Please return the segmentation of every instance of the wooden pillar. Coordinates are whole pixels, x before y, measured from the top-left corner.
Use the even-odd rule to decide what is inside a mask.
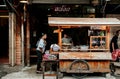
[[[27,20],[26,33],[26,60],[27,66],[30,66],[30,31],[29,18],[29,13],[27,13]]]
[[[110,26],[106,26],[106,30],[108,30],[106,32],[107,36],[106,34],[107,38],[106,40],[107,48],[108,49],[110,49]]]
[[[21,28],[21,49],[22,61],[22,66],[26,65],[25,64],[24,59],[24,24],[23,17],[21,17],[22,21]]]
[[[21,23],[22,21],[21,26],[21,47],[22,59],[22,66],[25,66],[25,45],[24,47],[25,43],[25,37],[24,33],[25,35],[24,29],[26,26],[25,27],[26,23],[26,4],[24,4],[23,9],[24,11],[21,18]]]
[[[15,43],[16,39],[15,41],[16,36],[15,38],[16,34],[15,31],[16,33],[15,29],[16,31],[16,17],[15,13],[11,12],[9,14],[9,64],[12,66],[16,65],[15,64],[15,58],[16,60],[15,55],[16,57],[15,52]]]
[[[60,48],[62,45],[62,34],[61,27],[59,27],[58,38]]]

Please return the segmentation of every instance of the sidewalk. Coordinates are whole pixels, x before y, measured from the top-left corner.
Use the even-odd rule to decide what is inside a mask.
[[[0,79],[1,79],[1,77],[6,75],[7,74],[14,72],[17,72],[21,70],[22,66],[17,66],[11,67],[10,65],[6,64],[0,64]]]
[[[36,74],[35,71],[36,66],[31,66],[33,67],[26,67],[21,70],[21,71],[8,74],[5,76],[0,79],[42,79],[42,74]],[[87,77],[82,79],[115,79],[115,77],[111,76],[108,78],[95,76],[93,77]],[[45,76],[45,79],[56,79],[56,76]],[[67,76],[64,77],[60,79],[75,79],[75,78]]]

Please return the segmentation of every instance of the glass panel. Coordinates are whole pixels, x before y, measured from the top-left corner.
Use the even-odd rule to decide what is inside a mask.
[[[97,37],[92,37],[92,49],[106,49],[106,37],[99,37],[95,36]]]

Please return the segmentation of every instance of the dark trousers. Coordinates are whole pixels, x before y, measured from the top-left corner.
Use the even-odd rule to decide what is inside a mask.
[[[41,67],[42,59],[42,52],[38,51],[39,50],[36,50],[37,56],[37,70],[39,71]]]

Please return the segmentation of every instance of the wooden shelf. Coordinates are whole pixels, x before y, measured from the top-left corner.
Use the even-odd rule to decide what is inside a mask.
[[[97,51],[101,50],[105,51],[110,49],[83,49],[85,50],[81,49],[61,49],[61,51],[74,51],[72,52],[77,51],[84,51],[95,50],[99,50]]]
[[[92,38],[106,38],[106,36],[89,36]]]
[[[68,43],[62,43],[63,46],[71,46],[73,44],[70,43],[66,44]]]

